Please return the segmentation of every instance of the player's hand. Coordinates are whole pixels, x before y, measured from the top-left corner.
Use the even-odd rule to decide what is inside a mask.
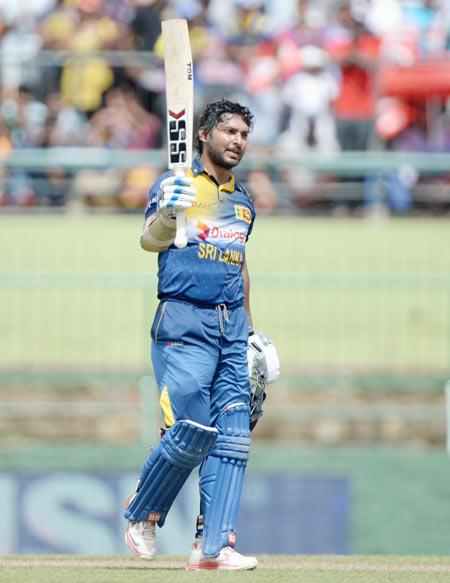
[[[171,218],[175,218],[178,212],[184,212],[193,205],[197,193],[195,189],[191,187],[193,180],[191,177],[175,175],[166,178],[161,182],[158,194],[158,200],[157,204],[158,212],[163,214]]]

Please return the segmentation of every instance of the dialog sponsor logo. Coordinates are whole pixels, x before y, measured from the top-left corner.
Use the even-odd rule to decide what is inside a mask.
[[[198,236],[203,241],[207,240],[216,239],[232,241],[238,241],[244,245],[246,241],[246,234],[238,230],[228,228],[224,228],[215,226],[211,227],[200,221],[198,221],[197,225],[201,232]]]

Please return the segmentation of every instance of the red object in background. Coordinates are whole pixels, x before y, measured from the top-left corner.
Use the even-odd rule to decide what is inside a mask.
[[[378,94],[396,97],[412,101],[424,101],[432,97],[436,97],[444,99],[450,96],[450,58],[441,59],[422,60],[409,67],[403,67],[395,65],[381,65],[378,70],[377,79]]]
[[[377,110],[375,118],[375,130],[378,136],[384,140],[391,140],[399,135],[412,123],[416,120],[416,114],[413,106],[398,99],[393,97],[382,97],[377,104]]]
[[[372,67],[376,62],[380,46],[379,38],[367,33],[354,38],[350,37],[333,42],[329,42],[326,47],[331,59],[339,65],[341,72],[341,83],[339,95],[333,104],[334,112],[339,119],[353,119],[366,120],[371,118],[374,114],[375,100],[374,93]]]

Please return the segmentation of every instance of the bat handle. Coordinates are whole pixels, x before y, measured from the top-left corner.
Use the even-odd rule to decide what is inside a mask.
[[[186,219],[185,212],[177,213],[176,220],[176,235],[174,243],[176,247],[181,249],[186,247],[187,243],[186,228]]]
[[[182,249],[187,246],[186,223],[186,216],[185,212],[179,212],[176,216],[176,235],[174,243],[177,248]],[[175,172],[176,175],[184,175],[184,171],[181,169],[177,169]]]

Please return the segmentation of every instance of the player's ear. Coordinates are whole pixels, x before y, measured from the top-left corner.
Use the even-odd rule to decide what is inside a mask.
[[[207,134],[203,128],[199,128],[198,133],[198,135],[200,142],[205,143],[207,140]]]

